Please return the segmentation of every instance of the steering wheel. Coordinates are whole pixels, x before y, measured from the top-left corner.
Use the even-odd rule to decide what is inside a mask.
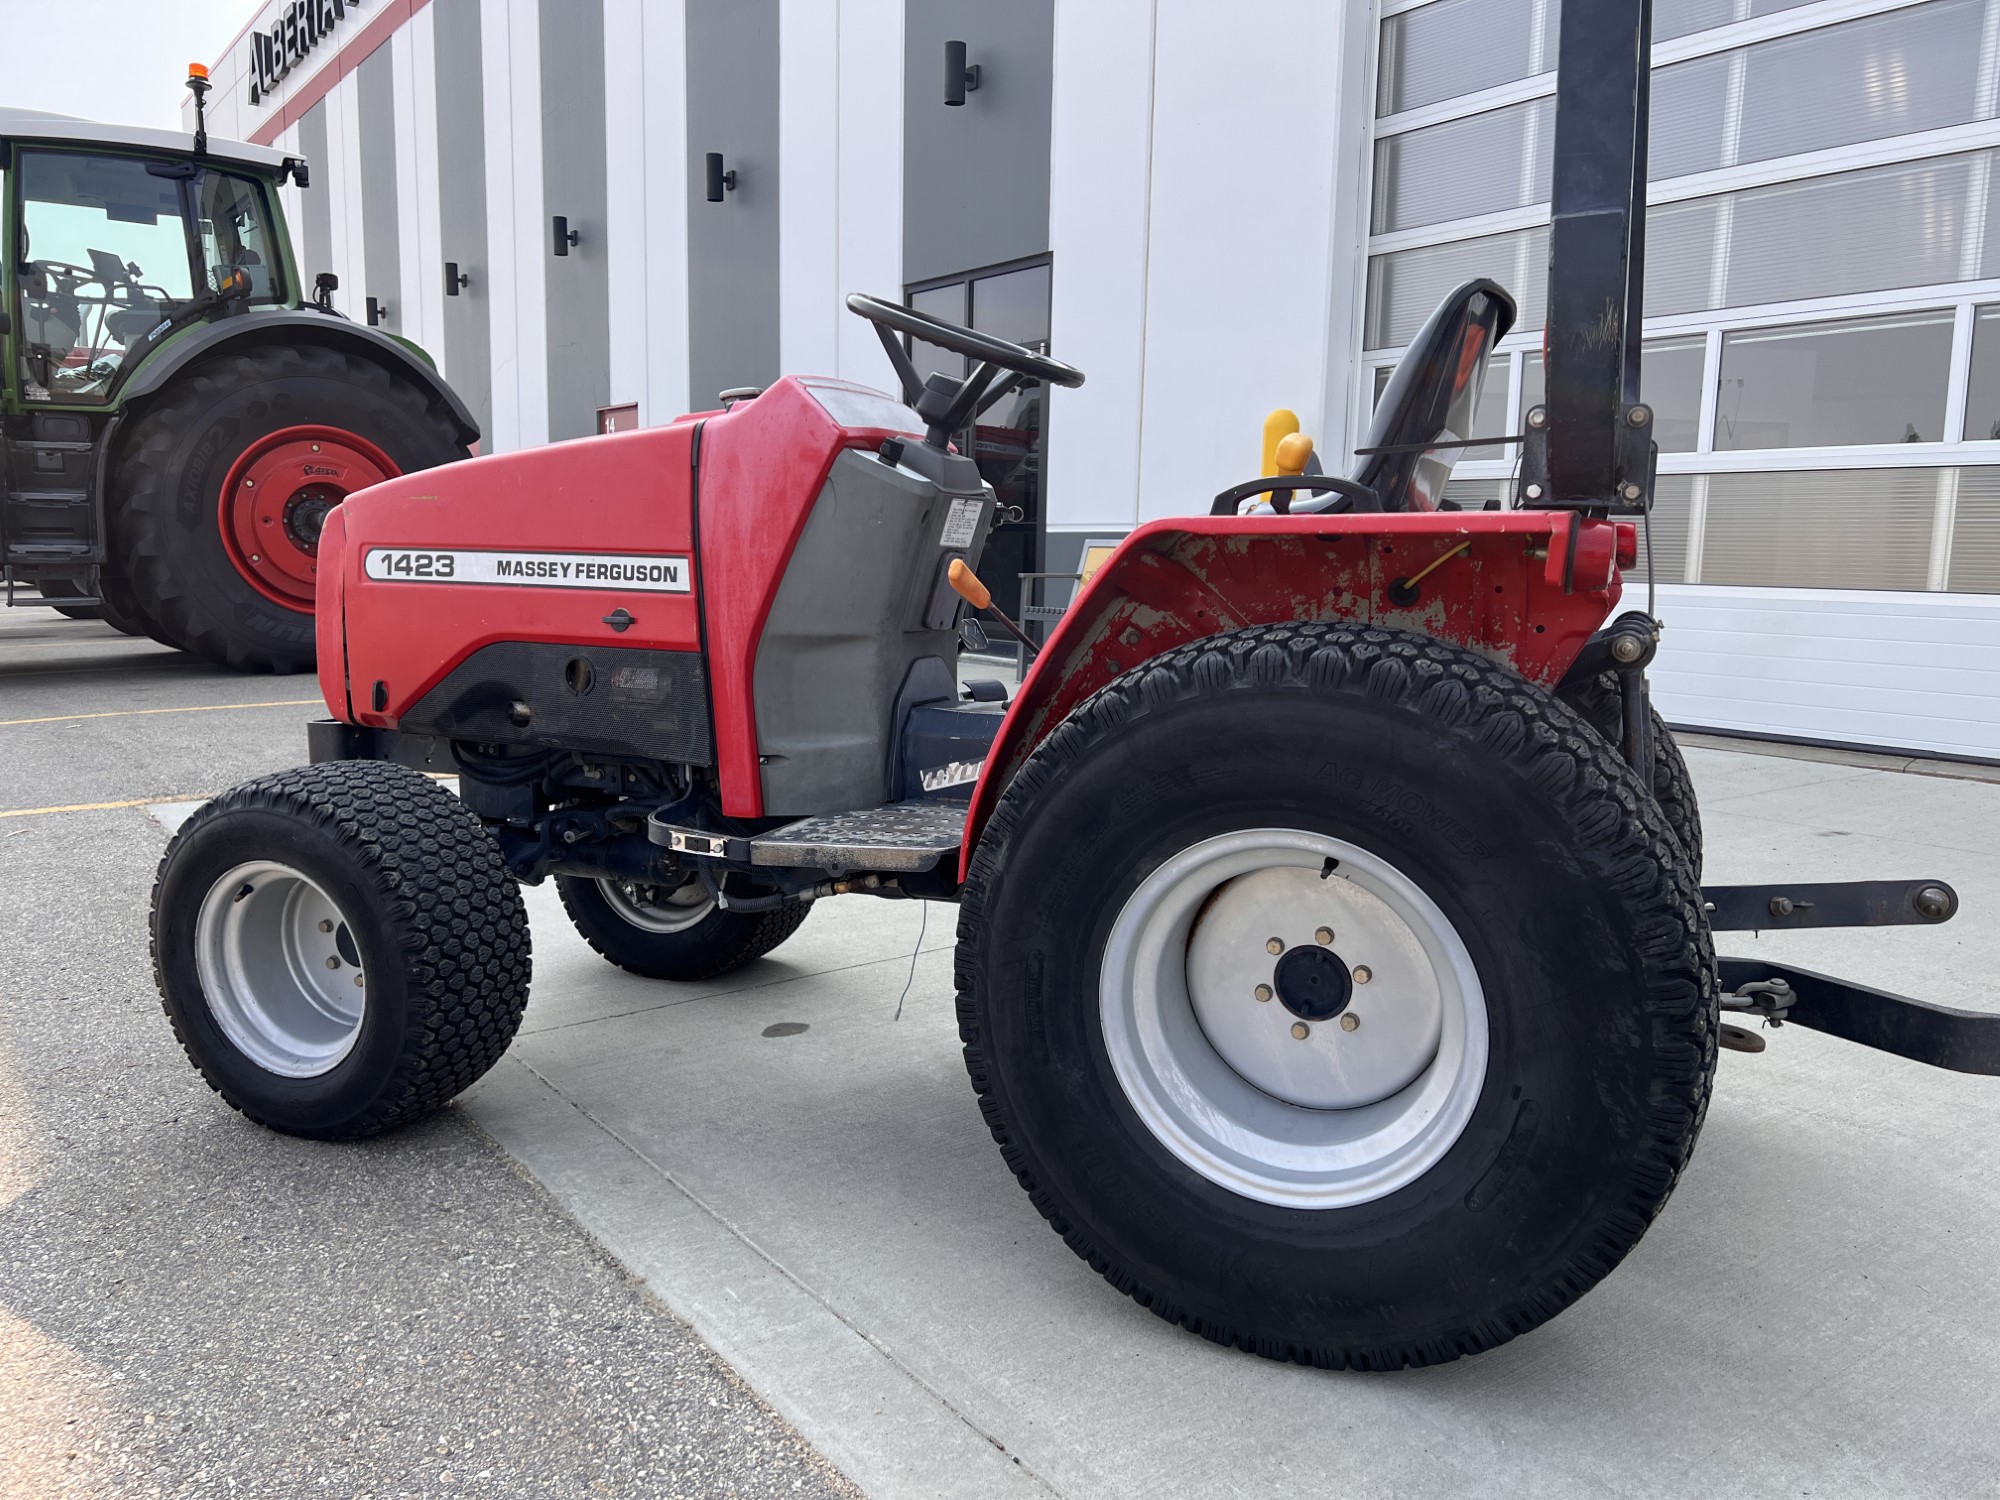
[[[884,329],[892,330],[1026,377],[1068,388],[1080,387],[1086,379],[1083,372],[1065,363],[1037,354],[1022,346],[987,334],[939,320],[906,307],[862,294],[851,294],[845,299],[848,309]]]

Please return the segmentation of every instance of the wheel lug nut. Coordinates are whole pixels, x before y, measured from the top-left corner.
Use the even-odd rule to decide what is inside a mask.
[[[1349,1011],[1340,1017],[1339,1024],[1342,1030],[1349,1032],[1355,1031],[1360,1025],[1359,1017]]]
[[[1270,985],[1260,984],[1255,987],[1254,994],[1255,999],[1260,1002],[1269,1002],[1273,997],[1273,991]]]
[[[334,929],[334,923],[329,919],[321,919],[318,924],[318,930],[323,933],[331,933]]]
[[[1283,954],[1285,945],[1279,937],[1271,937],[1265,945],[1268,953],[1274,955]]]
[[[327,969],[339,969],[341,961],[337,955],[329,955],[325,961]]]
[[[363,974],[357,972],[354,976],[353,982],[356,987],[365,987],[365,979]]]
[[[1304,1040],[1310,1035],[1310,1027],[1305,1022],[1295,1022],[1291,1028],[1291,1034],[1295,1039]]]
[[[1358,984],[1366,984],[1372,980],[1372,970],[1366,966],[1357,966],[1353,971],[1353,981]]]
[[[1315,941],[1322,946],[1330,945],[1334,939],[1334,932],[1329,927],[1321,926],[1315,931]]]

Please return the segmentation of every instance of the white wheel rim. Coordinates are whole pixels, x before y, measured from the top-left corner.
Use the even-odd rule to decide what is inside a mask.
[[[198,976],[212,1016],[227,1039],[252,1062],[269,1073],[292,1078],[312,1078],[332,1070],[351,1052],[361,1032],[368,990],[356,936],[339,906],[310,878],[282,863],[259,861],[236,866],[216,881],[205,895],[197,916],[195,956]]]
[[[1464,943],[1436,903],[1409,877],[1370,851],[1317,833],[1270,827],[1217,836],[1183,850],[1148,876],[1114,919],[1100,977],[1100,1016],[1109,1057],[1126,1099],[1152,1134],[1184,1164],[1228,1190],[1265,1203],[1315,1209],[1353,1206],[1391,1194],[1429,1172],[1458,1139],[1479,1100],[1488,1059],[1487,1014],[1479,979]],[[1349,978],[1346,998],[1327,982],[1336,961]]]
[[[630,925],[645,931],[664,934],[686,931],[697,925],[715,909],[715,900],[698,880],[691,878],[678,887],[663,887],[638,882],[600,879],[598,885],[611,909]]]

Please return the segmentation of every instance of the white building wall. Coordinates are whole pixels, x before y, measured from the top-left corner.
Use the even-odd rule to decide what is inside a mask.
[[[434,13],[426,6],[391,38],[397,169],[400,277],[402,306],[396,309],[396,331],[416,342],[442,363],[445,348],[436,106]]]
[[[495,0],[482,11],[482,46],[486,89],[484,93],[489,293],[493,415],[488,451],[504,451],[548,441],[545,239],[548,230],[543,201],[538,13],[535,0]]]
[[[339,282],[335,305],[352,317],[359,317],[361,289],[364,285],[363,201],[360,186],[358,85],[352,72],[332,88],[325,98],[329,160],[325,164],[331,231],[331,269]]]
[[[642,424],[665,423],[688,408],[686,117],[679,85],[686,73],[684,0],[605,0],[607,181],[611,184],[607,241],[610,289],[610,399],[613,404],[637,402]]]
[[[834,374],[894,391],[896,380],[871,326],[846,311],[843,298],[852,291],[899,299],[902,291],[902,158],[903,45],[901,0],[780,0],[780,364],[786,372]]]

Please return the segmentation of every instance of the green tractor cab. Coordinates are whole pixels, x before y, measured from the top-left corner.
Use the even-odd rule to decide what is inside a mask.
[[[349,493],[393,476],[467,456],[480,435],[475,420],[416,345],[352,322],[334,310],[330,274],[304,286],[276,190],[288,180],[306,186],[308,163],[273,149],[170,131],[120,127],[35,111],[0,108],[0,231],[10,249],[0,270],[0,555],[7,604],[40,603],[92,615],[236,669],[293,672],[313,666],[317,541],[327,513]]]

